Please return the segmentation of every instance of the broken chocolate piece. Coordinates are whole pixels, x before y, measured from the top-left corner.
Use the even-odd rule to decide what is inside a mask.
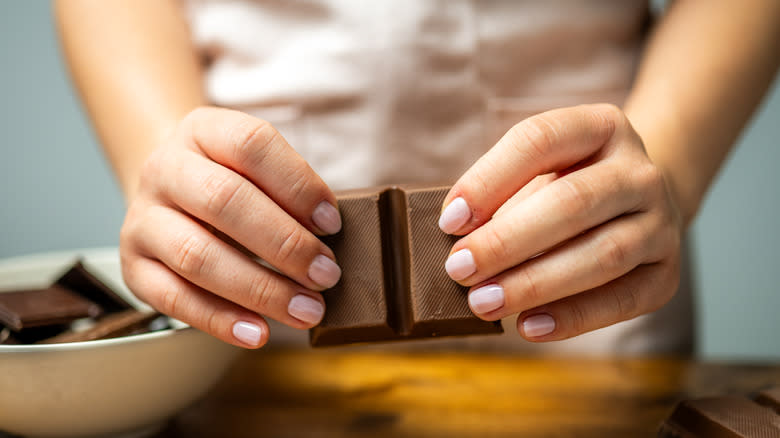
[[[448,277],[444,269],[444,263],[457,237],[444,234],[437,226],[442,202],[449,188],[426,189],[403,187],[381,188],[343,192],[339,197],[339,208],[342,220],[342,231],[322,239],[333,250],[342,269],[342,277],[337,285],[323,294],[326,304],[326,313],[321,323],[310,331],[311,345],[318,346],[450,336],[503,333],[500,322],[486,322],[474,316],[467,304],[467,288],[459,285]]]
[[[121,312],[108,315],[96,321],[94,325],[86,330],[78,332],[69,331],[48,339],[38,342],[45,344],[76,342],[104,339],[143,333],[150,331],[149,327],[153,320],[161,316],[161,314],[154,312],[142,312],[135,310],[126,310]]]
[[[68,323],[80,318],[99,316],[103,311],[97,304],[63,287],[56,285],[45,289],[26,290],[0,293],[0,323],[17,332],[34,327],[49,326]]]
[[[780,436],[780,414],[769,407],[757,403],[745,397],[733,396],[722,396],[683,401],[679,403],[669,418],[664,422],[659,431],[658,436],[664,438],[757,438],[776,437]]]
[[[79,260],[78,262],[57,280],[56,284],[69,289],[75,292],[91,301],[100,305],[106,313],[111,313],[133,308],[132,306],[96,277],[87,270]]]

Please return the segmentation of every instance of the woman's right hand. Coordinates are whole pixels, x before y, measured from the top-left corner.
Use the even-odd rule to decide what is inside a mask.
[[[269,329],[263,315],[295,328],[310,328],[320,321],[324,312],[324,302],[319,292],[336,284],[341,274],[332,251],[315,236],[336,233],[342,227],[335,196],[322,180],[269,123],[236,111],[216,108],[198,108],[184,118],[164,143],[149,156],[143,167],[136,196],[131,201],[120,236],[120,250],[123,278],[137,296],[161,312],[187,323],[231,344],[247,348],[258,348],[268,341]],[[272,266],[277,272],[264,266],[236,247],[236,242]]]

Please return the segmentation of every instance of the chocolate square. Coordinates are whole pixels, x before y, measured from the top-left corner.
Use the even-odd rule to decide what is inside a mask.
[[[63,324],[82,318],[99,316],[103,311],[99,305],[61,286],[54,285],[49,288],[8,292],[0,293],[0,323],[17,332],[30,328]]]

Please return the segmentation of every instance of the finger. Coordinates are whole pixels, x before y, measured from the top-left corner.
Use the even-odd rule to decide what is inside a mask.
[[[469,305],[475,314],[486,320],[495,320],[600,286],[631,271],[640,264],[661,261],[673,246],[673,233],[663,233],[662,223],[650,214],[633,214],[618,218],[580,236],[555,249],[530,260],[472,288],[469,294]]]
[[[557,179],[557,175],[554,173],[547,173],[549,174],[540,175],[531,180],[529,183],[524,186],[508,200],[503,204],[499,208],[493,215],[493,217],[499,216],[509,211],[535,193],[544,187],[548,185]]]
[[[173,176],[161,187],[164,196],[193,216],[213,226],[273,266],[284,274],[307,288],[320,290],[332,287],[338,282],[341,274],[332,251],[314,235],[283,210],[272,200],[250,182],[236,173],[195,153],[183,152],[176,156],[175,163],[171,163]]]
[[[609,283],[587,292],[571,296],[525,312],[519,315],[517,322],[518,332],[529,341],[540,342],[566,339],[642,315],[656,310],[671,299],[677,289],[679,282],[679,269],[675,263],[657,263],[639,266],[628,274]]]
[[[336,207],[337,203],[334,194],[301,156],[296,152],[270,123],[237,111],[212,108],[202,108],[192,112],[185,121],[184,126],[191,143],[215,161],[228,167],[245,176],[254,184],[265,192],[279,205],[306,228],[318,234],[334,234],[341,229],[341,221]]]
[[[151,207],[138,225],[145,233],[135,233],[136,239],[134,243],[139,253],[158,259],[177,274],[197,286],[250,310],[270,317],[293,328],[308,328],[318,324],[324,313],[324,302],[320,294],[307,290],[288,279],[260,265],[233,247],[212,235],[190,218],[175,211],[164,207]]]
[[[456,242],[445,266],[450,277],[464,285],[470,286],[491,277],[590,229],[625,213],[637,211],[642,204],[646,188],[640,180],[619,167],[617,163],[603,161],[559,179],[544,187],[510,210],[500,215]]]
[[[584,105],[576,107],[554,110],[531,117],[514,126],[456,182],[446,197],[439,224],[444,232],[452,234],[466,234],[489,220],[497,209],[516,192],[538,175],[566,169],[591,156],[606,144],[615,134],[618,124],[626,123],[621,111],[610,105]]]
[[[259,315],[198,288],[175,274],[159,262],[142,257],[134,257],[131,262],[123,263],[123,274],[125,281],[137,296],[159,311],[201,330],[225,342],[244,348],[259,348],[268,341],[269,328],[265,320]]]

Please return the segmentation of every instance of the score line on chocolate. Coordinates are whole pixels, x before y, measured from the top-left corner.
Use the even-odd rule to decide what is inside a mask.
[[[419,188],[407,186],[392,186],[369,189],[345,191],[337,194],[342,221],[342,229],[338,234],[321,238],[334,252],[342,271],[341,281],[334,287],[322,293],[326,304],[326,312],[320,324],[310,330],[310,344],[316,347],[368,342],[380,342],[450,336],[503,333],[500,321],[491,322],[478,319],[470,310],[467,303],[468,288],[461,286],[449,278],[444,269],[444,262],[458,237],[445,234],[437,227],[441,206],[449,187]]]

